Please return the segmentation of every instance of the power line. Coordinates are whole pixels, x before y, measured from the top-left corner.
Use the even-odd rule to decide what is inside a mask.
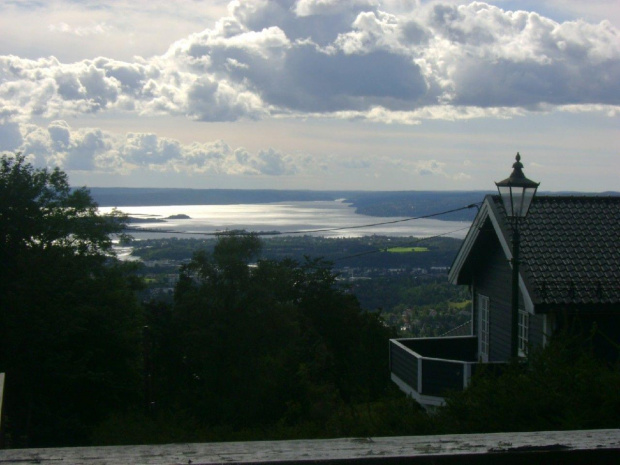
[[[344,227],[318,229],[312,230],[298,231],[288,232],[285,234],[298,234],[320,232],[329,232],[342,230],[355,229],[391,224],[429,218],[447,214],[467,209],[476,207],[476,204],[472,204],[467,206],[445,211],[421,216],[389,221],[370,224]]]

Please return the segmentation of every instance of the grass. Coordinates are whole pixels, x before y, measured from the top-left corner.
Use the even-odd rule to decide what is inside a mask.
[[[388,247],[387,252],[394,253],[414,253],[427,252],[430,250],[426,247],[392,247],[394,248],[389,248]]]
[[[471,300],[464,300],[466,301],[456,302],[448,302],[449,308],[454,309],[465,309],[469,308],[471,304]]]

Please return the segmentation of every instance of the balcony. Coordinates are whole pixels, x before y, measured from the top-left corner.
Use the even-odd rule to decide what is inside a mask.
[[[392,380],[404,391],[425,407],[442,405],[444,401],[444,396],[448,391],[463,390],[468,384],[477,367],[481,365],[477,358],[478,343],[476,336],[456,336],[448,337],[397,339],[390,340],[390,368]]]

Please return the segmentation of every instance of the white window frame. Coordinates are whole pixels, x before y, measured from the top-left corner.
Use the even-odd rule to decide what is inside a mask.
[[[483,362],[489,362],[490,346],[490,308],[489,297],[477,293],[478,327],[478,345],[479,359]]]
[[[529,313],[523,309],[519,309],[518,330],[518,355],[521,357],[526,357],[528,349],[529,341]]]

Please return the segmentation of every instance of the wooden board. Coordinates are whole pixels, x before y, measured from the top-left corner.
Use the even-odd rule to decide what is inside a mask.
[[[312,440],[212,443],[41,449],[0,450],[0,464],[24,464],[127,465],[217,464],[314,463],[454,463],[551,463],[550,459],[558,458],[569,459],[571,463],[604,463],[599,460],[592,462],[593,457],[605,459],[616,458],[620,464],[620,430],[604,430],[456,435]]]

